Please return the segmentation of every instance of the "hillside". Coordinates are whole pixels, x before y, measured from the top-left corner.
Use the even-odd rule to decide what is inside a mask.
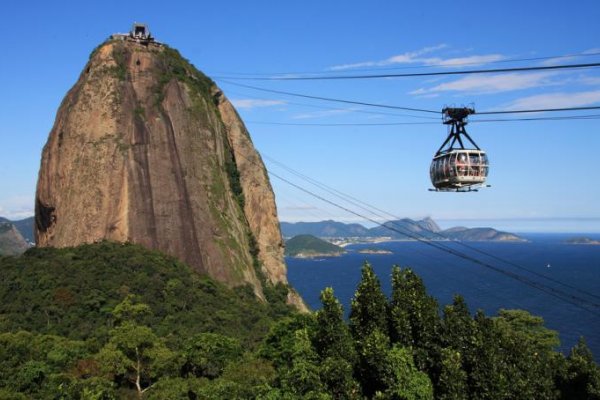
[[[517,235],[511,233],[499,231],[491,228],[474,228],[454,227],[441,232],[443,235],[454,240],[469,241],[523,241],[526,239],[523,239]]]
[[[15,255],[23,253],[29,246],[26,241],[13,224],[9,222],[0,222],[0,255]]]
[[[75,340],[85,340],[92,337],[105,338],[110,327],[113,308],[128,295],[134,295],[150,307],[151,314],[143,319],[162,336],[174,334],[181,338],[203,331],[215,332],[234,336],[241,340],[253,342],[266,334],[272,316],[289,312],[285,305],[285,289],[268,293],[272,306],[262,303],[255,299],[246,287],[234,291],[205,275],[201,275],[174,258],[138,245],[103,242],[71,248],[32,248],[18,258],[0,256],[0,316],[0,328],[2,332],[24,330],[63,336]]]
[[[19,220],[11,221],[13,225],[17,228],[22,236],[30,243],[35,243],[35,221],[34,217],[31,217]]]
[[[360,224],[347,224],[330,220],[326,221],[316,222],[296,222],[298,223],[281,222],[280,224],[282,232],[285,237],[291,237],[303,234],[316,236],[319,237],[359,237],[368,236],[369,230]]]
[[[337,256],[342,254],[346,251],[341,247],[337,246],[311,235],[298,235],[286,241],[286,245],[285,252],[286,256],[299,257],[310,257],[333,256]]]
[[[254,148],[248,132],[232,105],[216,85],[172,48],[154,41],[139,41],[124,35],[114,35],[93,51],[78,80],[63,100],[43,151],[36,195],[36,244],[42,247],[66,247],[106,240],[135,243],[170,254],[185,262],[198,272],[207,274],[231,287],[250,284],[258,297],[264,298],[265,285],[287,284],[282,241],[273,193],[262,160]],[[290,301],[303,308],[300,298],[290,291]]]

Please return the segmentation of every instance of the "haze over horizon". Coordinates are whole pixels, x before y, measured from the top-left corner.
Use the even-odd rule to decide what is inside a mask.
[[[5,90],[0,103],[0,171],[3,189],[0,193],[0,216],[15,220],[32,215],[41,152],[62,98],[77,79],[92,49],[114,32],[126,32],[134,21],[147,22],[156,39],[177,49],[218,84],[235,105],[270,171],[320,195],[349,207],[348,203],[291,173],[289,168],[396,216],[417,219],[429,215],[440,224],[467,225],[490,221],[493,228],[512,231],[573,232],[600,232],[600,187],[598,182],[597,150],[600,146],[600,119],[476,123],[477,114],[466,129],[490,157],[489,188],[473,194],[429,193],[429,161],[447,134],[439,116],[304,99],[243,87],[238,84],[309,95],[434,110],[450,105],[474,104],[477,111],[493,110],[600,106],[600,68],[435,77],[325,81],[247,81],[239,78],[271,76],[275,73],[367,74],[387,72],[422,72],[551,65],[599,62],[600,2],[589,0],[567,8],[563,2],[509,2],[430,7],[427,11],[418,5],[384,2],[375,6],[358,1],[306,2],[295,4],[265,2],[216,4],[181,3],[166,8],[162,2],[150,1],[143,5],[108,2],[102,7],[74,2],[5,5],[5,15],[11,15],[0,28],[9,56],[0,66],[0,83]],[[271,175],[281,221],[322,220],[354,221],[361,218],[324,203]],[[542,113],[516,117],[551,117],[599,114],[592,111],[574,113]],[[402,125],[373,125],[432,122],[428,124]],[[351,205],[359,214],[368,212]]]

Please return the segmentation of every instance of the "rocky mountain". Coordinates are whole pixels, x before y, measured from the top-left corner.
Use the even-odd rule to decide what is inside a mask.
[[[347,224],[330,220],[326,221],[316,222],[296,222],[298,223],[281,222],[281,230],[285,237],[291,237],[303,234],[311,235],[319,237],[357,237],[368,236],[369,230],[360,224]]]
[[[77,81],[63,100],[43,152],[36,195],[35,238],[38,246],[64,247],[106,240],[137,243],[175,256],[195,269],[231,286],[250,284],[261,299],[264,284],[287,283],[282,241],[273,193],[262,160],[254,148],[247,130],[232,105],[217,86],[172,48],[152,41],[141,42],[125,37],[116,36],[95,49]],[[301,304],[299,297],[291,296],[288,300]]]
[[[408,218],[403,218],[403,219],[385,222],[382,226],[375,227],[369,230],[369,236],[390,236],[393,238],[406,239],[407,235],[402,235],[394,231],[406,232],[410,234],[417,235],[428,238],[435,238],[437,233],[441,231],[438,225],[430,218],[416,221]],[[388,226],[395,230],[390,230],[383,226]]]
[[[19,232],[15,226],[11,223],[3,219],[4,221],[0,223],[0,255],[17,255],[22,253],[30,247],[27,242]]]

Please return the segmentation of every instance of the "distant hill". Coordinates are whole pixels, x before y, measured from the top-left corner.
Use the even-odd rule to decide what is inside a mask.
[[[11,221],[14,226],[18,229],[20,233],[29,243],[35,243],[34,234],[34,223],[35,219],[33,216],[31,217],[15,221]]]
[[[443,235],[451,239],[465,241],[525,241],[517,235],[511,233],[499,231],[492,228],[476,228],[454,227],[441,232]]]
[[[596,245],[600,245],[600,240],[597,240],[586,237],[576,237],[565,240],[565,243],[570,244],[577,244]]]
[[[294,223],[284,222],[280,222],[282,233],[285,237],[291,237],[299,235],[311,235],[319,237],[359,237],[368,236],[369,230],[360,224],[347,224],[330,220],[317,222],[300,222]]]
[[[487,227],[481,228],[454,227],[443,231],[434,220],[428,217],[421,220],[414,220],[407,218],[387,222],[380,226],[368,229],[359,224],[346,224],[334,221],[308,222],[289,223],[285,222],[281,223],[282,234],[286,237],[307,234],[319,237],[389,237],[393,239],[409,239],[415,237],[437,240],[492,241],[520,241],[525,240],[517,235]],[[388,225],[391,229],[384,227]]]
[[[9,222],[0,222],[0,255],[17,255],[22,253],[28,249],[29,245],[13,224]]]
[[[369,230],[369,236],[390,236],[396,239],[405,239],[409,237],[394,231],[397,230],[401,232],[405,232],[418,235],[427,238],[435,238],[438,236],[435,234],[441,231],[440,227],[430,218],[424,218],[426,219],[416,221],[408,218],[397,220],[389,221],[380,226],[373,228]],[[386,229],[384,226],[388,226],[395,230]]]
[[[287,241],[285,251],[286,256],[303,257],[336,256],[346,252],[344,249],[340,247],[318,238],[312,235],[298,235]]]

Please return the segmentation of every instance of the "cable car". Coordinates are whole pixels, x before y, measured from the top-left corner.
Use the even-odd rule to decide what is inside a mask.
[[[443,123],[450,126],[450,133],[433,158],[430,169],[431,181],[434,187],[433,191],[454,191],[458,192],[475,191],[482,187],[490,187],[485,184],[489,169],[489,163],[486,153],[478,147],[465,130],[468,116],[475,113],[474,108],[446,108],[442,109],[443,117]],[[473,147],[466,147],[469,143]]]

